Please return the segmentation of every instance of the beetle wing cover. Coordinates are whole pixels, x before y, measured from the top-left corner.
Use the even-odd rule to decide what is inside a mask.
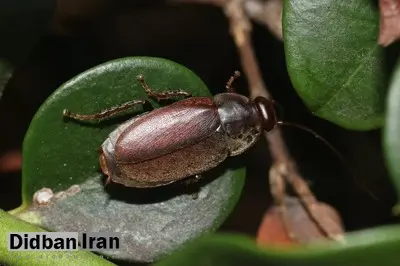
[[[227,147],[225,135],[215,132],[215,133],[197,143],[157,158],[151,159],[135,164],[127,163],[119,164],[119,168],[121,174],[112,178],[113,182],[120,183],[129,187],[136,187],[140,188],[162,186],[198,174],[202,173],[217,166],[227,158],[229,151]]]
[[[115,152],[117,162],[124,163],[135,163],[155,158],[181,149],[194,144],[214,133],[220,125],[220,120],[218,114],[217,108],[212,98],[204,97],[192,97],[152,111],[140,117],[121,134],[116,143]]]

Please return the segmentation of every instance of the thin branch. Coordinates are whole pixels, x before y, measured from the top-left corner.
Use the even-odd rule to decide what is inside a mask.
[[[283,0],[246,0],[243,5],[244,10],[248,17],[253,20],[253,21],[265,26],[274,34],[276,38],[282,41],[283,40],[282,31],[282,18]]]
[[[241,0],[233,0],[228,3],[225,8],[225,12],[230,22],[231,32],[234,38],[239,54],[245,74],[249,83],[250,98],[254,98],[260,96],[270,99],[272,98],[267,89],[262,77],[251,42],[251,33],[252,27],[250,22],[241,7]],[[264,134],[269,144],[271,155],[274,161],[279,162],[286,162],[290,161],[289,156],[284,144],[279,128],[275,128],[274,130]]]
[[[278,39],[282,41],[282,12],[283,0],[245,0],[243,3],[243,8],[247,16],[254,21],[268,28],[274,35]],[[168,2],[173,3],[184,3],[207,4],[212,5],[220,7],[224,7],[228,0],[168,0]]]
[[[296,166],[287,149],[278,126],[270,132],[264,134],[269,145],[269,149],[273,162],[270,173],[271,192],[280,210],[284,224],[290,236],[294,238],[293,234],[287,224],[286,209],[284,203],[285,191],[282,185],[285,181],[290,184],[300,199],[303,205],[312,219],[324,234],[328,237],[335,240],[342,239],[342,230],[340,225],[324,218],[324,213],[320,213],[316,207],[318,202],[306,182],[297,171]],[[251,41],[252,25],[249,18],[244,9],[244,3],[253,0],[172,0],[175,2],[184,2],[207,3],[219,6],[223,9],[229,21],[230,31],[233,37],[238,50],[243,69],[247,78],[249,84],[250,98],[254,98],[260,95],[271,100],[271,96],[263,80],[262,76]]]
[[[306,182],[297,171],[296,166],[294,162],[289,154],[283,139],[279,128],[275,128],[274,130],[265,134],[274,163],[272,167],[276,167],[282,179],[285,179],[293,188],[298,195],[301,201],[312,218],[318,226],[329,238],[337,240],[342,239],[341,230],[340,225],[325,220],[323,214],[319,213],[316,207],[318,202]],[[230,22],[231,32],[233,36],[240,55],[241,62],[249,83],[250,97],[254,98],[258,96],[263,96],[271,100],[271,97],[263,80],[251,41],[251,23],[243,9],[244,0],[231,0],[224,7],[225,13]],[[279,199],[282,195],[275,198],[278,199],[277,204],[284,204]],[[288,230],[289,235],[293,235],[289,228]],[[271,187],[271,190],[274,191],[275,187]],[[282,221],[285,221],[285,216]],[[285,193],[283,190],[281,193]]]

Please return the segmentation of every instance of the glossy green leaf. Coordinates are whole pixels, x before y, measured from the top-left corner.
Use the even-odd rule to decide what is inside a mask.
[[[371,0],[353,0],[347,1],[325,0],[284,0],[283,30],[285,49],[288,71],[292,82],[299,95],[314,114],[348,129],[361,130],[368,130],[382,126],[384,118],[384,105],[387,89],[387,81],[384,73],[382,48],[378,47],[379,21],[379,14],[377,8]]]
[[[374,266],[378,265],[383,266],[395,266],[399,265],[400,253],[400,226],[392,226],[373,229],[348,234],[342,242],[328,242],[299,247],[259,247],[249,238],[243,236],[225,235],[216,235],[204,238],[188,245],[184,249],[157,263],[156,266],[173,266],[177,265],[184,266],[225,266],[243,265],[250,266],[342,266]]]
[[[151,189],[126,188],[115,183],[104,188],[104,177],[100,173],[97,150],[110,132],[123,121],[144,111],[140,106],[135,107],[126,115],[100,123],[79,123],[73,120],[63,118],[62,113],[64,107],[79,113],[91,113],[135,99],[149,99],[154,107],[160,107],[158,103],[148,97],[136,79],[139,74],[143,74],[148,84],[156,90],[179,88],[191,92],[193,96],[211,96],[206,86],[193,72],[182,66],[164,59],[143,57],[133,57],[108,62],[87,71],[68,81],[53,93],[40,108],[34,117],[26,135],[23,146],[23,208],[32,202],[32,197],[36,191],[45,187],[53,189],[53,193],[64,192],[53,197],[53,202],[44,208],[33,204],[30,208],[19,213],[19,217],[37,217],[37,223],[47,228],[59,231],[115,231],[122,232],[125,243],[119,252],[104,253],[116,258],[133,261],[151,261],[177,248],[182,244],[207,232],[215,230],[220,226],[235,205],[243,187],[245,172],[243,168],[231,169],[226,163],[205,174],[202,181],[198,199],[194,200],[188,193],[191,187],[184,184],[177,184]]]
[[[389,90],[387,101],[387,110],[386,123],[384,129],[384,141],[383,145],[385,150],[385,154],[388,166],[388,169],[398,196],[400,196],[400,62],[396,68],[392,78]],[[400,203],[398,203],[396,208],[396,212],[400,214]]]
[[[69,265],[73,266],[84,265],[100,266],[105,265],[115,265],[90,252],[80,250],[72,252],[64,251],[8,251],[8,234],[12,232],[44,232],[45,230],[32,225],[18,219],[4,211],[0,209],[0,264],[3,265],[28,266],[41,265],[39,266],[52,265]]]

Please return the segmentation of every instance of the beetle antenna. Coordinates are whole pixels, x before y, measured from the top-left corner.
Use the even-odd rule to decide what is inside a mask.
[[[284,109],[282,105],[278,102],[274,100],[271,100],[271,103],[276,107],[278,107],[279,111],[279,115],[280,119],[283,119],[284,117]]]
[[[283,126],[287,126],[296,127],[303,130],[308,132],[312,134],[323,142],[340,158],[340,160],[344,162],[345,161],[343,155],[330,143],[324,138],[320,135],[318,134],[314,131],[304,126],[294,123],[289,122],[277,121],[277,124]]]
[[[289,126],[298,128],[308,132],[312,134],[317,138],[324,142],[340,159],[345,166],[346,166],[349,171],[351,171],[350,167],[348,167],[348,165],[345,160],[342,154],[329,142],[321,136],[314,131],[304,126],[294,123],[289,122],[277,121],[276,124],[283,126]],[[356,178],[355,178],[353,174],[351,174],[356,182],[362,187],[364,188],[364,189],[373,199],[378,200],[377,196],[369,189],[366,185]]]

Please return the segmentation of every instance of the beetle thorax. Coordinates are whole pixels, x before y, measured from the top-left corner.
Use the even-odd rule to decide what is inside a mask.
[[[262,131],[262,123],[258,112],[254,104],[246,97],[242,95],[234,93],[223,93],[215,96],[214,99],[218,107],[218,111],[221,122],[220,131],[224,133],[227,137],[229,147],[231,152],[231,156],[237,155],[245,151],[257,141]]]

